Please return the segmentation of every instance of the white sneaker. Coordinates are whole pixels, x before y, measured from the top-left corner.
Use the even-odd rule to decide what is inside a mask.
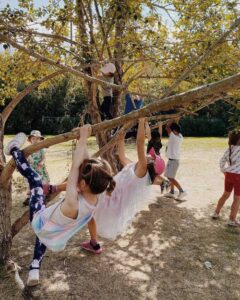
[[[234,221],[229,219],[228,224],[228,226],[233,227],[240,227],[240,222],[236,220],[234,220]]]
[[[8,144],[5,148],[5,151],[4,151],[6,155],[10,155],[10,152],[13,147],[18,147],[20,149],[24,144],[27,138],[25,133],[20,132],[20,133],[17,134]]]
[[[27,282],[27,286],[35,286],[39,284],[39,264],[38,260],[34,259],[31,265],[31,266],[33,269],[29,271],[29,274]]]
[[[170,192],[165,194],[164,193],[164,197],[171,198],[175,198],[175,194]]]
[[[218,220],[220,217],[220,215],[215,212],[211,215],[211,218],[214,220]]]
[[[187,193],[183,191],[184,192],[179,192],[178,196],[177,196],[176,200],[183,200],[184,198],[185,196],[186,198]]]

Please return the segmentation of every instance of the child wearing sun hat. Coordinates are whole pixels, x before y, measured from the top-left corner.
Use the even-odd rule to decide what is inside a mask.
[[[37,172],[40,176],[43,184],[48,184],[50,181],[45,162],[46,158],[44,149],[42,149],[32,154],[28,157],[28,160],[32,169]],[[41,134],[41,132],[37,130],[32,130],[29,136],[28,137],[28,141],[33,145],[38,143],[42,141],[44,138]],[[29,201],[29,197],[27,197],[23,203],[24,205],[28,205]]]

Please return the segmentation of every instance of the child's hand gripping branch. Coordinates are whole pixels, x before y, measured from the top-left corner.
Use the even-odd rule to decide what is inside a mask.
[[[78,210],[78,194],[79,188],[78,184],[79,176],[79,168],[83,161],[85,159],[89,158],[87,147],[87,140],[91,133],[91,125],[85,125],[85,126],[78,128],[73,129],[73,133],[74,132],[79,134],[79,138],[73,157],[72,165],[69,176],[67,181],[65,201],[62,203],[61,209],[65,216],[72,218],[76,218]]]

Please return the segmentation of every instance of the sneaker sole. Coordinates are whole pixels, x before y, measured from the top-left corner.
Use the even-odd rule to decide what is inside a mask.
[[[240,228],[240,223],[239,225],[227,224],[229,227],[238,228]]]
[[[35,279],[31,280],[28,282],[27,281],[27,286],[31,287],[39,285],[40,281],[36,279],[34,280]]]
[[[96,250],[90,248],[80,245],[80,247],[84,250],[95,254],[98,255],[102,253],[102,249],[96,251]]]

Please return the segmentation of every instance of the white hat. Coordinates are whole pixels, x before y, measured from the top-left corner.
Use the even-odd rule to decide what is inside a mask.
[[[107,63],[101,68],[101,72],[104,74],[115,73],[116,69],[115,65],[112,63]]]
[[[41,134],[41,132],[37,130],[32,130],[28,138],[28,140],[30,140],[32,136],[41,138],[42,141],[44,138]]]

